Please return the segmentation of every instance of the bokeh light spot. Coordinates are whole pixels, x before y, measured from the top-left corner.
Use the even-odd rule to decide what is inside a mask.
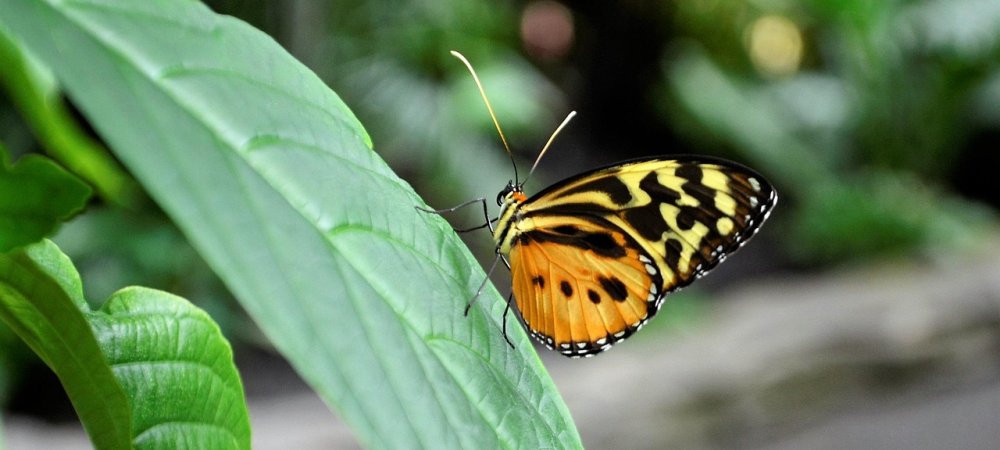
[[[520,26],[521,37],[526,52],[534,58],[548,60],[561,58],[567,54],[573,42],[575,33],[573,19],[569,10],[562,4],[549,0],[542,0],[529,3],[525,8],[522,14]]]
[[[797,25],[788,18],[777,15],[767,15],[759,18],[751,25],[748,38],[748,48],[751,60],[758,71],[766,76],[779,77],[789,76],[797,72],[800,66],[803,55],[803,39],[801,31]]]

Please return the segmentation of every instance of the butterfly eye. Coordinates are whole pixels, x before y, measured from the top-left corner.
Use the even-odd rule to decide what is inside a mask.
[[[504,189],[498,193],[496,201],[498,206],[502,206],[504,200],[508,194],[514,191],[514,186],[512,181],[508,181],[508,183]]]

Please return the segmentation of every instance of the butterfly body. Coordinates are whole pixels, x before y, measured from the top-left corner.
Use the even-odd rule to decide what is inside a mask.
[[[493,235],[498,252],[509,258],[517,311],[533,337],[550,348],[572,357],[591,356],[630,336],[658,312],[666,294],[701,277],[752,237],[778,199],[774,190],[758,173],[732,162],[704,157],[655,157],[630,161],[580,174],[553,185],[529,198],[518,184],[511,183],[496,197],[501,209]]]

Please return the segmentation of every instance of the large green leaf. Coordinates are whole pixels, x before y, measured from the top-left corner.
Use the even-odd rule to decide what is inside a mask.
[[[231,349],[212,320],[203,312],[182,299],[163,292],[141,288],[126,288],[114,294],[99,311],[91,311],[83,296],[81,281],[70,261],[50,242],[45,241],[0,256],[0,318],[24,340],[59,377],[95,447],[105,449],[141,448],[146,449],[203,448],[237,449],[250,447],[249,419],[239,377],[233,362]]]
[[[508,329],[517,349],[508,348],[499,329],[504,302],[493,288],[484,293],[467,319],[461,310],[485,275],[443,219],[414,210],[424,202],[372,152],[369,138],[348,108],[314,75],[263,34],[235,19],[214,15],[201,4],[187,1],[79,1],[5,0],[0,3],[0,20],[51,68],[106,141],[192,241],[284,355],[323,398],[339,410],[365,444],[375,447],[489,448],[494,447],[580,447],[579,438],[565,406],[521,329]]]

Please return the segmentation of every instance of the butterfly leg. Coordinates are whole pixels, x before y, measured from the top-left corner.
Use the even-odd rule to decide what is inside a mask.
[[[513,291],[508,296],[505,310],[503,316],[502,321],[502,325],[503,335],[506,341],[511,348],[511,349],[515,349],[515,347],[509,338],[506,330],[507,326],[507,317],[511,309],[511,305],[513,298]]]
[[[489,280],[492,273],[495,269],[500,259],[502,259],[502,255],[498,252],[496,257],[491,265],[486,277],[480,285],[472,299],[470,299],[464,311],[464,315],[467,316],[472,305],[475,301],[481,294]]]
[[[490,220],[482,225],[480,225],[475,227],[463,229],[453,229],[457,233],[463,233],[477,230],[482,229],[488,227],[492,230],[491,224],[496,221],[500,218],[494,218]]]
[[[415,206],[415,209],[428,213],[441,214],[452,212],[467,206],[477,203],[481,204],[486,222],[483,224],[475,227],[464,229],[455,229],[456,232],[461,233],[477,230],[488,227],[491,232],[493,231],[492,223],[498,220],[499,218],[490,219],[485,197],[481,197],[460,204],[456,206],[449,208],[437,210]]]

